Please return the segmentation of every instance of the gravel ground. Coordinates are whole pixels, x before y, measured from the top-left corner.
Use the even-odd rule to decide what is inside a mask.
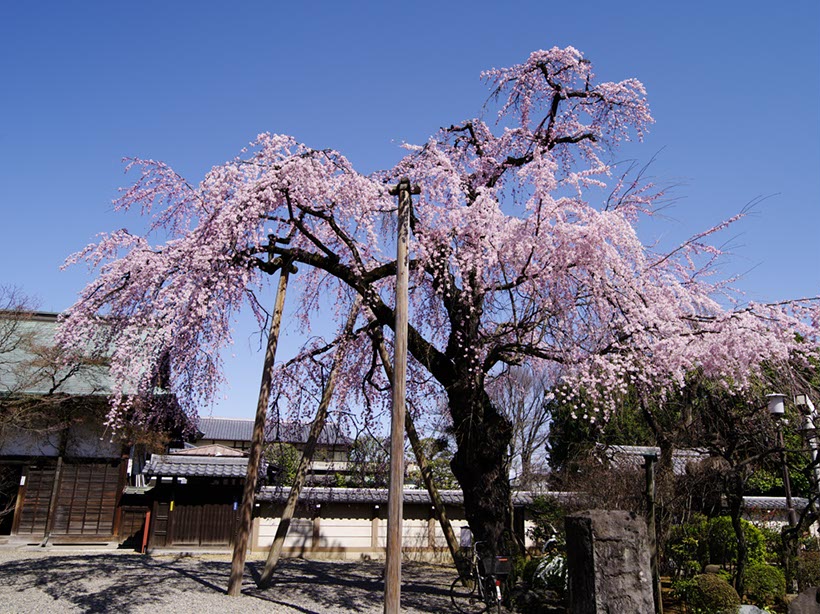
[[[257,590],[255,583],[263,566],[262,561],[249,561],[241,598],[231,598],[225,594],[230,568],[230,557],[226,555],[177,555],[147,556],[109,551],[103,553],[3,550],[0,554],[0,613],[57,613],[92,612],[143,613],[215,613],[296,612],[305,614],[346,612],[367,613],[383,612],[382,562],[314,561],[287,559],[282,561],[268,590]],[[455,575],[451,568],[407,562],[403,565],[402,612],[450,612],[449,586]]]

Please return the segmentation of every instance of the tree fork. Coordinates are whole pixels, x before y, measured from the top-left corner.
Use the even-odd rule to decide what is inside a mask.
[[[287,501],[278,525],[274,540],[269,551],[263,572],[259,582],[260,588],[267,588],[270,584],[273,572],[278,563],[286,536],[297,505],[299,496],[305,483],[307,474],[318,440],[325,425],[329,407],[335,387],[338,372],[344,360],[347,343],[350,339],[359,311],[361,299],[357,296],[352,306],[342,334],[342,339],[337,349],[315,418],[312,422],[308,438],[305,445]]]
[[[269,332],[258,399],[256,414],[240,511],[239,525],[234,546],[228,590],[228,596],[240,596],[242,581],[252,518],[253,503],[264,437],[264,431],[270,394],[272,374],[277,346],[289,275],[297,271],[290,261],[280,261],[281,270],[273,315]]]

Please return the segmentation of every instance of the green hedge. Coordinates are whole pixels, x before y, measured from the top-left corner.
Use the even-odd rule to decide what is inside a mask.
[[[683,600],[687,608],[687,612],[694,614],[736,614],[740,603],[740,599],[736,591],[726,580],[715,574],[702,574],[688,580],[683,580],[675,583],[674,589],[677,596]]]
[[[754,604],[762,607],[772,605],[783,600],[786,590],[785,575],[781,569],[764,563],[752,563],[746,569],[744,575],[745,596]]]
[[[814,551],[804,551],[799,554],[797,560],[797,568],[796,573],[798,586],[801,591],[810,587],[820,586],[820,552]]]
[[[691,577],[701,572],[707,564],[717,564],[726,567],[731,567],[737,564],[737,541],[730,517],[722,516],[709,519],[700,514],[694,514],[688,522],[672,527],[665,545],[665,555],[673,564],[677,577]],[[740,520],[747,545],[747,563],[767,562],[767,560],[777,560],[776,552],[770,551],[770,546],[774,544],[762,530],[745,520]]]
[[[737,553],[737,539],[731,522],[731,518],[727,516],[719,516],[709,520],[706,528],[710,563],[724,565],[736,565]],[[766,562],[766,538],[762,531],[748,521],[741,519],[741,523],[747,546],[747,563]]]

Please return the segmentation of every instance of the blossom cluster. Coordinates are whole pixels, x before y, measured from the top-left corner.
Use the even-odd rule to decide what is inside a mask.
[[[316,321],[344,320],[353,293],[364,299],[363,321],[391,328],[395,285],[394,200],[387,187],[405,176],[421,188],[412,213],[411,262],[411,370],[419,391],[440,396],[458,378],[468,378],[478,390],[503,364],[532,363],[557,372],[570,390],[584,390],[603,412],[613,411],[629,386],[680,387],[695,369],[735,387],[745,387],[764,365],[817,354],[819,312],[816,301],[726,307],[730,287],[714,273],[722,251],[709,243],[723,225],[705,231],[669,253],[658,254],[640,242],[635,226],[664,193],[639,177],[615,177],[603,154],[625,139],[641,138],[652,121],[643,85],[633,78],[618,83],[596,82],[590,61],[572,47],[534,52],[523,64],[484,73],[501,102],[497,127],[476,118],[442,129],[421,146],[411,148],[395,168],[369,176],[358,173],[340,152],[312,149],[287,136],[262,134],[235,159],[215,167],[195,186],[158,161],[133,159],[128,166],[141,174],[116,202],[119,209],[137,208],[153,218],[145,237],[122,230],[104,236],[68,261],[85,261],[99,272],[65,316],[60,339],[67,347],[106,347],[116,387],[111,426],[120,426],[134,397],[152,395],[160,365],[171,362],[170,388],[190,413],[210,400],[222,382],[221,350],[231,343],[231,319],[280,266],[298,263],[296,315],[307,334]],[[278,367],[275,395],[298,413],[316,401],[328,360],[317,357],[314,339],[297,359]],[[386,382],[373,378],[374,346],[363,332],[351,346],[343,367],[340,403],[376,405]],[[414,405],[436,405],[420,396]]]

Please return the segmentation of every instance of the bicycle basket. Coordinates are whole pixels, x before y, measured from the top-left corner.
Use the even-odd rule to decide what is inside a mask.
[[[485,575],[506,576],[510,574],[512,569],[512,562],[510,558],[511,557],[498,555],[494,557],[480,557],[480,572]]]

